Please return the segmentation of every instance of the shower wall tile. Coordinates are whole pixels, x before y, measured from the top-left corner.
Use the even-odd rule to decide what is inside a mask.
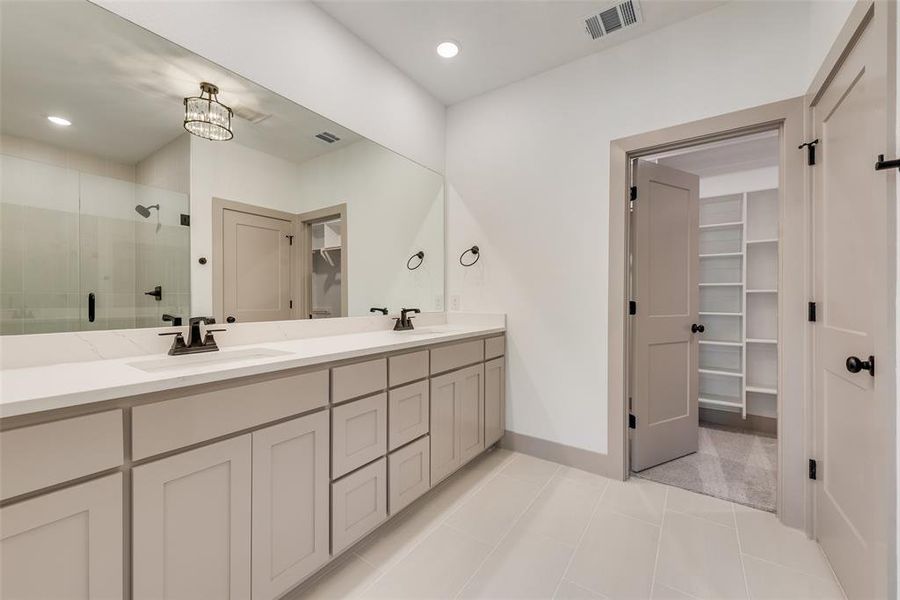
[[[7,204],[0,204],[0,293],[23,292],[24,231],[24,210],[22,206]]]
[[[12,293],[0,292],[0,335],[20,334],[24,333],[24,295],[21,293]]]
[[[30,207],[24,207],[23,280],[23,291],[27,293],[77,292],[79,288],[78,271],[78,216],[74,213]]]

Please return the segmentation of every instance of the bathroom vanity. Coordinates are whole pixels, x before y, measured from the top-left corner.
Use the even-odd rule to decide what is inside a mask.
[[[253,349],[232,348],[200,357],[146,357],[82,363],[81,373],[108,371],[109,385],[94,380],[92,392],[28,399],[4,398],[4,417],[0,422],[0,536],[4,567],[2,596],[13,598],[237,598],[270,599],[282,596],[469,461],[501,440],[505,419],[505,337],[503,327],[468,326],[399,333],[379,331],[256,345]],[[42,388],[36,375],[80,367],[72,364],[4,371],[4,389],[17,393],[16,377],[32,377],[34,394]],[[309,348],[330,347],[316,357]],[[244,352],[230,363],[227,353]]]

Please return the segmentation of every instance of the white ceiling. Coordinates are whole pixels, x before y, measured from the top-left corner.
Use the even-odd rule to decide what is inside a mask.
[[[661,164],[704,177],[709,177],[723,174],[768,167],[777,167],[780,163],[779,135],[777,131],[762,132],[656,155],[648,158]]]
[[[0,0],[0,127],[3,133],[32,139],[132,165],[183,133],[183,97],[199,94],[199,81],[211,81],[220,87],[219,100],[233,108],[238,116],[245,108],[271,116],[256,125],[235,116],[233,127],[236,142],[298,163],[362,139],[358,135],[282,97],[86,1],[41,2]],[[74,124],[66,129],[51,125],[45,118],[53,114],[70,119]],[[327,130],[342,139],[331,145],[315,138],[314,134]]]
[[[530,76],[667,26],[723,4],[725,0],[640,0],[643,24],[594,41],[584,32],[584,19],[615,3],[610,1],[556,0],[314,0],[319,6],[443,102],[449,105]],[[461,53],[453,59],[443,59],[434,52],[438,42],[450,39],[459,42]]]

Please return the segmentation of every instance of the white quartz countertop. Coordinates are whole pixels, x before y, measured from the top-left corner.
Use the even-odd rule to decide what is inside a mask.
[[[506,330],[502,327],[479,324],[443,324],[404,332],[375,331],[280,341],[270,341],[224,348],[216,352],[171,357],[163,353],[103,360],[74,362],[4,370],[0,371],[0,417],[9,417],[213,382],[389,352],[401,351],[429,345],[500,333]]]

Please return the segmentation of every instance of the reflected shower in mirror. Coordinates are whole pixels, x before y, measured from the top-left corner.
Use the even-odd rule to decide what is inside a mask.
[[[163,326],[191,315],[211,315],[232,322],[368,315],[371,306],[419,306],[426,310],[443,310],[443,177],[321,116],[84,0],[41,3],[9,0],[0,3],[0,227],[0,333],[11,334]],[[408,256],[423,251],[427,257],[419,269],[407,269]]]

